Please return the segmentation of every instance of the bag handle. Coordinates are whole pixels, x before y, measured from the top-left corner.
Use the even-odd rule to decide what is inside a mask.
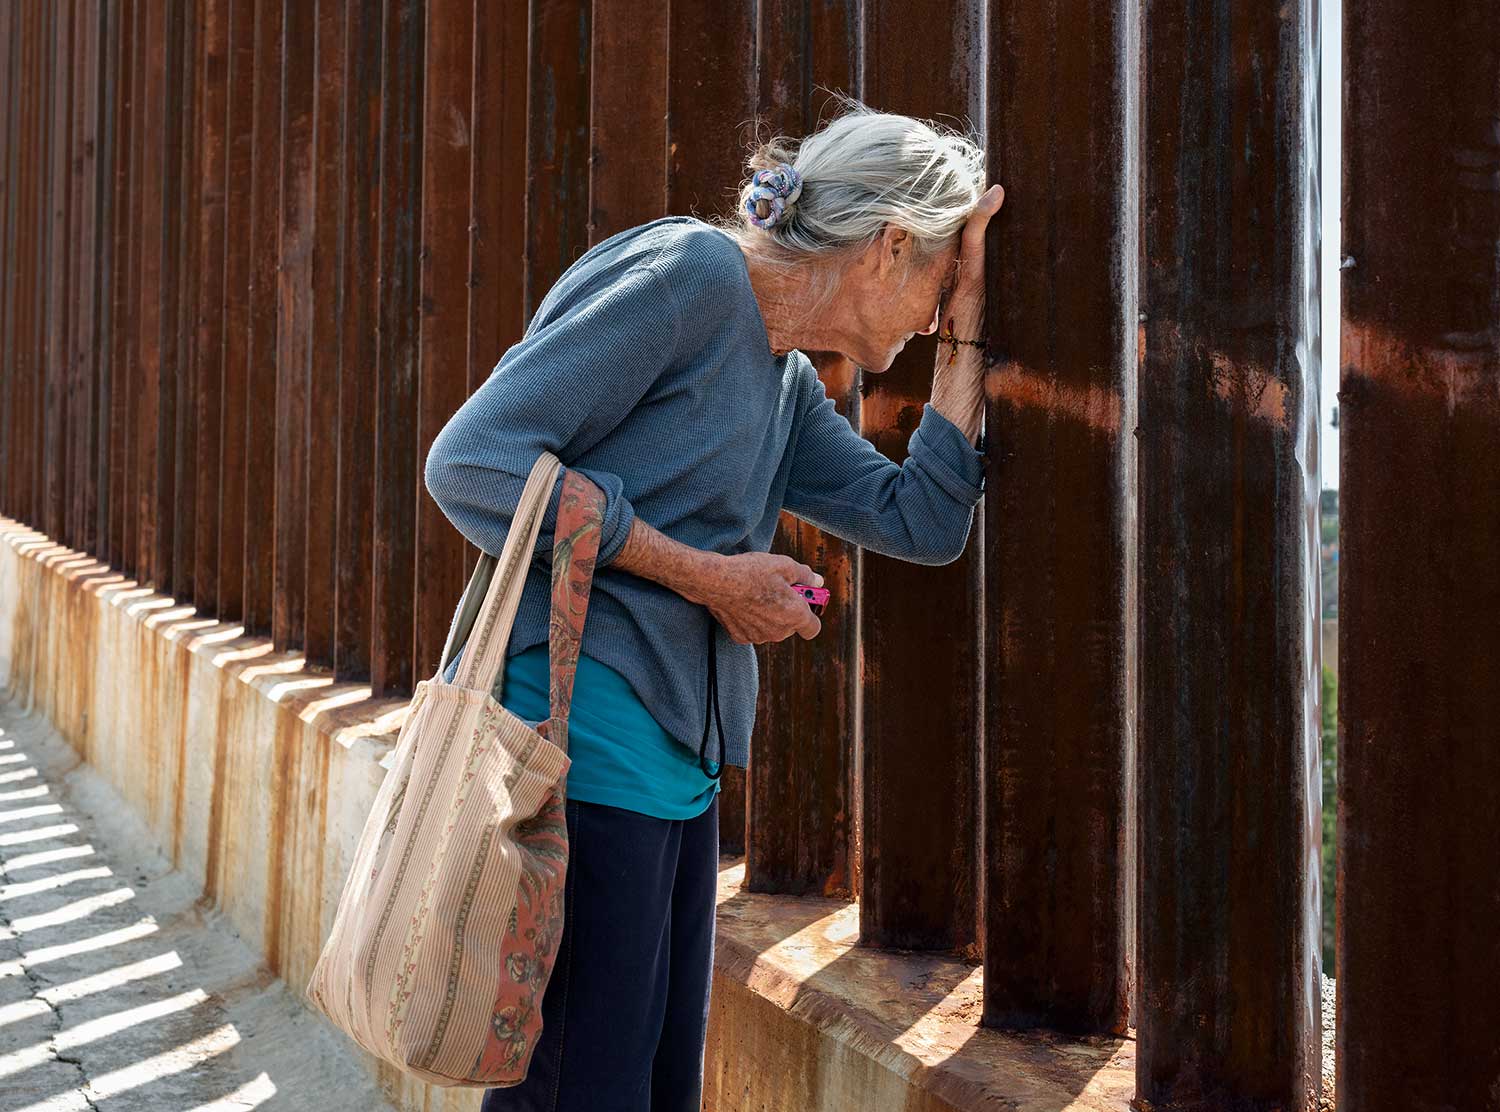
[[[546,506],[561,461],[545,450],[532,468],[499,559],[482,552],[446,641],[437,677],[440,681],[458,643],[470,641],[470,630],[477,631],[472,650],[466,653],[454,683],[468,687],[491,691],[502,678],[506,652]],[[549,720],[538,725],[537,731],[566,752],[567,723],[604,516],[605,494],[582,473],[569,468],[564,475],[552,550],[551,616],[549,622]],[[482,590],[483,603],[474,604]]]

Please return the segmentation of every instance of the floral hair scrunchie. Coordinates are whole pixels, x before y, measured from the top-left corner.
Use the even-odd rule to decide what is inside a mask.
[[[790,217],[792,209],[802,190],[802,175],[790,164],[781,161],[775,169],[763,169],[755,172],[752,178],[752,186],[745,200],[745,208],[752,224],[768,230],[785,223]]]

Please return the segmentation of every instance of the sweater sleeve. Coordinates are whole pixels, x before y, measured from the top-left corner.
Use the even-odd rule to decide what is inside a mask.
[[[920,564],[939,565],[953,562],[963,553],[972,524],[974,507],[983,495],[983,456],[954,424],[926,402],[921,419],[908,441],[908,457],[900,466],[879,451],[839,414],[817,374],[812,373],[811,402],[797,435],[783,509],[827,532],[875,552]]]
[[[674,358],[681,320],[671,295],[655,270],[642,266],[630,269],[510,348],[487,380],[465,401],[434,439],[424,466],[425,486],[447,518],[470,541],[492,556],[500,553],[530,472],[543,449],[556,454],[563,464],[548,501],[537,540],[535,562],[549,567],[561,487],[567,465],[611,432],[641,400]],[[606,504],[597,567],[608,566],[625,546],[635,515],[620,476],[593,468],[576,468],[605,492]]]

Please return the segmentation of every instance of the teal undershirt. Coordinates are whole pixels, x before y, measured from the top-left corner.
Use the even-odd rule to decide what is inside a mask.
[[[719,781],[703,774],[697,755],[668,734],[645,707],[623,674],[589,656],[580,653],[569,715],[568,747],[571,764],[566,780],[567,798],[614,806],[665,819],[692,819],[707,809],[719,788]],[[549,716],[548,646],[543,642],[506,660],[501,704],[533,725]]]

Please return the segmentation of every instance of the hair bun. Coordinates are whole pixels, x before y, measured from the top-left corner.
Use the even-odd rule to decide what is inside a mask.
[[[802,190],[802,175],[788,162],[779,162],[775,168],[756,171],[752,178],[752,185],[746,196],[745,208],[751,223],[758,227],[769,230],[785,223],[790,219],[795,204]]]

